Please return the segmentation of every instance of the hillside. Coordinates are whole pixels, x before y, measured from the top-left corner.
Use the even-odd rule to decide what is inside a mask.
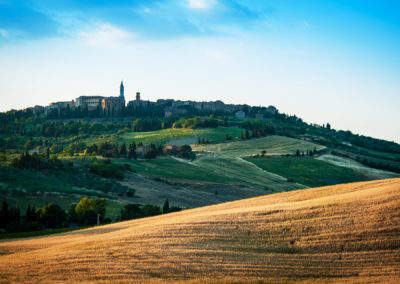
[[[170,116],[164,114],[171,108],[162,101],[146,104],[134,112],[108,117],[96,112],[85,113],[79,108],[72,112],[45,112],[41,110],[10,111],[0,114],[0,200],[5,200],[10,208],[14,208],[15,221],[0,222],[0,234],[3,228],[8,233],[23,230],[17,226],[6,227],[23,216],[30,205],[37,210],[51,203],[58,205],[70,215],[63,226],[73,224],[73,209],[83,197],[103,198],[107,200],[104,218],[110,221],[120,220],[121,212],[125,206],[132,204],[162,206],[167,199],[174,207],[191,208],[303,188],[400,177],[400,145],[393,142],[357,135],[348,131],[336,130],[327,125],[307,124],[299,117],[280,113],[272,108],[244,106],[245,117],[237,117],[234,110],[225,111],[197,108],[187,105],[177,113]],[[184,157],[176,150],[180,147],[190,147],[190,153]]]
[[[291,281],[374,282],[400,282],[400,178],[377,181],[364,182],[301,190],[276,194],[183,211],[160,216],[113,224],[50,237],[0,242],[0,278],[10,282],[101,281],[131,282],[136,280],[165,282],[173,280],[216,281]]]

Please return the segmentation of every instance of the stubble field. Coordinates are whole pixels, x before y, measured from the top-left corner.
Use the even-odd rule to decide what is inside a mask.
[[[400,282],[400,179],[389,179],[380,181],[364,182],[301,190],[270,195],[205,207],[149,218],[118,223],[55,236],[0,242],[0,278],[4,282],[71,282],[84,281],[103,282],[107,281],[120,282],[168,282],[172,281],[213,282],[239,281],[246,282],[264,281],[269,282],[315,281],[334,282]]]

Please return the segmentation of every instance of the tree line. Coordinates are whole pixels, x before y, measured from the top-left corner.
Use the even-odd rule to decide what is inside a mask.
[[[92,226],[98,224],[103,224],[113,222],[110,218],[105,218],[106,210],[106,200],[103,198],[91,198],[83,197],[78,203],[74,204],[66,211],[62,209],[59,205],[52,203],[48,204],[36,209],[34,205],[28,204],[24,214],[22,216],[19,207],[10,208],[5,198],[3,200],[0,207],[0,228],[4,232],[12,233],[19,232],[35,231],[45,229],[63,228],[81,226]],[[166,199],[162,207],[149,204],[144,205],[138,204],[126,204],[120,211],[120,215],[113,221],[120,221],[140,218],[180,211],[182,208],[174,206],[170,206],[168,199]]]
[[[105,218],[105,210],[106,202],[104,198],[91,198],[83,197],[78,203],[71,206],[70,210],[66,211],[56,204],[50,203],[40,208],[36,209],[34,205],[28,204],[24,215],[21,216],[19,208],[9,208],[7,201],[3,199],[0,210],[0,228],[8,232],[15,232],[32,231],[51,228],[63,228],[68,227],[73,224],[84,226],[93,225],[99,222],[99,223],[110,222],[111,220]]]

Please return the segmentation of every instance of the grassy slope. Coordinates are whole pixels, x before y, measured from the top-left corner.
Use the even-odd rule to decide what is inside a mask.
[[[303,187],[302,185],[291,183],[287,183],[286,179],[271,173],[264,171],[250,163],[243,160],[241,157],[260,153],[262,150],[266,150],[268,154],[291,154],[295,153],[297,149],[304,151],[308,149],[322,149],[325,147],[302,140],[278,136],[270,136],[263,138],[207,145],[195,146],[194,150],[199,152],[199,157],[192,163],[205,169],[212,170],[215,174],[223,175],[234,178],[244,185],[248,185],[259,188],[264,188],[273,192],[280,191],[284,191]]]
[[[150,160],[131,161],[127,162],[123,160],[115,160],[114,163],[129,163],[133,169],[143,176],[151,178],[159,178],[173,182],[184,183],[188,182],[205,184],[212,183],[248,186],[258,188],[267,189],[271,191],[284,191],[304,187],[298,184],[289,183],[283,178],[265,171],[241,159],[240,157],[261,152],[261,149],[268,149],[269,152],[285,154],[292,153],[299,149],[303,150],[316,148],[321,150],[322,146],[299,140],[286,137],[274,136],[264,138],[198,146],[193,147],[195,151],[200,151],[197,159],[190,163],[169,158]]]
[[[300,140],[276,136],[265,138],[203,146],[198,148],[210,148],[219,147],[220,151],[215,159],[200,158],[192,164],[183,162],[170,158],[165,158],[153,160],[132,161],[116,159],[115,163],[129,163],[133,169],[143,176],[153,180],[159,178],[173,185],[177,183],[181,185],[225,185],[236,187],[230,191],[226,188],[218,188],[195,192],[192,198],[196,198],[196,202],[188,202],[190,195],[188,191],[186,197],[181,200],[172,195],[172,202],[177,202],[182,206],[197,206],[257,195],[269,192],[284,191],[303,187],[292,183],[287,183],[285,179],[264,171],[237,158],[244,153],[258,153],[262,149],[278,149],[283,153],[291,152],[299,146],[306,145],[309,149],[314,145]],[[110,192],[106,193],[81,187],[73,187],[65,183],[65,179],[60,179],[34,171],[18,170],[20,174],[6,175],[6,179],[2,180],[7,187],[7,191],[0,193],[1,197],[6,197],[10,204],[18,204],[23,213],[28,203],[34,204],[38,208],[50,202],[54,202],[67,209],[84,195],[108,198],[107,215],[113,218],[118,215],[119,210],[123,206],[120,202],[109,200],[116,197],[125,203],[134,201],[140,203],[155,202],[155,198],[142,193],[140,199],[121,197]],[[164,130],[147,133],[139,133],[147,137],[145,143],[160,141],[172,135],[173,139],[187,139],[196,134],[211,140],[224,140],[227,132],[234,136],[242,131],[238,128],[220,128],[216,129],[200,129],[192,130],[182,129]],[[160,190],[152,192],[160,197],[157,204],[169,196],[169,192],[162,192],[171,188],[168,184],[161,183],[157,185]],[[79,158],[73,157],[74,164],[79,164],[87,158]],[[252,190],[240,188],[241,186],[252,187]],[[9,189],[17,189],[25,191],[13,192]],[[136,185],[132,183],[131,187],[139,191]],[[219,196],[214,196],[214,190],[218,190]],[[164,184],[164,189],[160,185]]]
[[[215,157],[232,158],[241,157],[255,154],[259,154],[262,150],[266,150],[268,154],[295,154],[297,149],[304,152],[308,149],[311,150],[315,147],[319,150],[326,147],[320,145],[298,139],[280,136],[269,136],[263,138],[239,141],[235,141],[226,143],[198,146],[193,148],[197,151],[204,151],[213,153]]]
[[[348,151],[337,149],[333,150],[341,155],[344,155],[354,160],[355,160],[359,159],[363,164],[365,160],[369,163],[372,163],[376,165],[382,164],[381,165],[391,166],[400,169],[400,161],[397,161],[392,159],[388,159],[388,157],[383,158],[379,158],[372,156],[361,154],[359,154]],[[381,153],[384,155],[386,154],[382,152],[375,152],[377,153]],[[387,154],[385,155],[389,155],[391,154]],[[371,151],[373,150],[368,150]],[[381,155],[376,155],[379,156]],[[396,156],[391,156],[394,157]]]
[[[383,179],[400,177],[400,174],[392,172],[381,170],[376,169],[368,167],[354,160],[330,154],[325,154],[318,157],[317,159],[337,166],[349,168],[363,174],[367,176],[371,179]]]
[[[308,157],[266,157],[260,158],[247,158],[248,161],[267,171],[272,172],[287,178],[291,178],[300,183],[311,187],[329,185],[335,184],[369,180],[368,176],[366,176],[352,169],[338,166],[319,160]]]
[[[133,140],[137,143],[141,142],[145,144],[153,143],[160,144],[177,144],[177,145],[197,143],[198,137],[204,138],[205,140],[209,140],[213,142],[220,141],[224,141],[226,138],[226,134],[229,134],[233,137],[238,137],[244,130],[240,128],[232,127],[217,127],[219,128],[196,129],[168,129],[146,132],[129,132],[122,135],[122,141],[128,144]]]
[[[353,145],[351,146],[356,149],[370,154],[375,156],[380,157],[384,159],[395,160],[400,161],[400,154],[393,153],[381,152],[365,148]]]
[[[170,157],[164,157],[166,158],[161,158],[149,160],[123,160],[117,159],[113,160],[113,163],[118,164],[130,164],[131,169],[144,176],[152,179],[156,178],[167,179],[170,181],[178,181],[182,183],[187,182],[210,183],[217,183],[224,184],[228,183],[228,179],[215,174],[211,171],[174,159]]]
[[[253,282],[257,280],[272,281],[297,281],[301,280],[325,282],[388,282],[395,283],[400,281],[400,212],[400,179],[357,183],[295,191],[259,197],[160,216],[103,226],[61,235],[0,243],[0,278],[13,282],[100,281],[116,282],[188,280],[218,282],[234,281]]]

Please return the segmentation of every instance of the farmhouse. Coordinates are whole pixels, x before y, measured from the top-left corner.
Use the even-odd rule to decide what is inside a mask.
[[[169,145],[165,146],[163,150],[164,150],[164,152],[170,155],[176,155],[178,152],[178,147],[175,145]]]

